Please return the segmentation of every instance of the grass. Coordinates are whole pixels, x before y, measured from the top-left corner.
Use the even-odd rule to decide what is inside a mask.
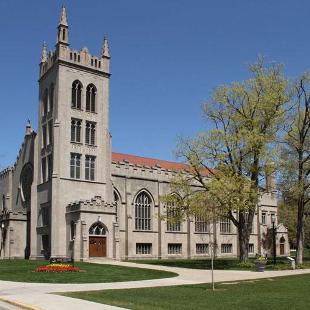
[[[61,295],[117,306],[137,310],[168,310],[172,309],[185,310],[191,309],[196,310],[222,310],[227,309],[232,310],[236,309],[241,310],[251,309],[252,310],[271,309],[276,310],[289,310],[309,309],[310,299],[310,275],[299,275],[301,276],[279,277],[272,279],[262,279],[254,282],[250,281],[245,281],[231,285],[217,284],[215,288],[221,288],[214,292],[209,290],[210,284],[169,287],[116,290],[65,293]]]
[[[146,269],[126,267],[102,264],[80,263],[75,263],[75,265],[83,270],[83,272],[55,273],[37,272],[33,272],[34,269],[38,267],[44,266],[49,262],[45,261],[17,260],[0,260],[0,280],[23,282],[52,283],[92,283],[115,282],[133,281],[173,277],[177,275],[176,273]]]
[[[139,260],[131,261],[137,263],[141,263],[155,265],[161,265],[171,267],[176,267],[196,269],[211,269],[211,261],[208,257],[207,259],[179,259],[145,260]],[[234,258],[217,258],[214,262],[214,269],[221,270],[255,270],[254,258],[249,259],[248,263],[240,263],[238,259]],[[280,270],[291,269],[290,265],[286,258],[277,258],[277,263],[274,267],[272,258],[269,258],[266,266],[266,270]],[[310,259],[305,259],[303,266],[305,268],[310,268]]]

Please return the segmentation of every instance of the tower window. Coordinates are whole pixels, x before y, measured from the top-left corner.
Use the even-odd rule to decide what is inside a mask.
[[[43,157],[41,161],[42,177],[42,183],[46,182],[47,179],[46,178],[47,174],[46,176],[46,157],[44,157],[44,159]]]
[[[81,120],[75,119],[71,119],[71,142],[80,143],[81,141]]]
[[[80,179],[80,174],[81,158],[81,154],[73,153],[71,153],[70,162],[70,177],[76,179]]]
[[[51,144],[53,143],[53,122],[51,119],[48,123],[48,143]]]
[[[48,180],[51,180],[52,179],[53,165],[53,159],[52,154],[49,154],[47,158],[48,168]]]
[[[46,88],[43,95],[43,115],[44,117],[47,113],[48,109],[48,89]]]
[[[88,122],[86,122],[85,137],[85,142],[86,144],[94,146],[96,141],[95,137],[96,133],[96,123]]]
[[[80,81],[77,80],[72,83],[72,95],[71,106],[72,108],[81,109],[81,103],[82,89],[83,87]],[[76,53],[75,56],[76,58]]]
[[[42,141],[43,145],[42,143],[42,148],[45,148],[47,145],[47,127],[48,126],[44,125],[42,127]]]
[[[85,158],[85,179],[88,180],[94,181],[95,179],[95,162],[96,158],[97,157],[93,156],[86,155]]]
[[[66,38],[66,31],[67,30],[63,29],[62,34],[63,39],[65,42]]]
[[[52,83],[49,90],[49,111],[53,111],[54,99],[54,84]]]
[[[93,84],[89,84],[86,89],[86,111],[91,112],[96,112],[96,94],[97,90],[95,86]]]

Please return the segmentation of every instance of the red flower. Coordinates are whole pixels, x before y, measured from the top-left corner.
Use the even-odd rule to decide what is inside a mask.
[[[34,270],[37,272],[76,272],[80,271],[80,268],[76,267],[68,267],[70,266],[62,267],[55,267],[49,266],[51,267],[39,267]]]

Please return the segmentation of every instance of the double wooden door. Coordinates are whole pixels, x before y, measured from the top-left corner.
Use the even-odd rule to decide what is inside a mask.
[[[106,257],[106,237],[96,236],[89,236],[89,257]]]

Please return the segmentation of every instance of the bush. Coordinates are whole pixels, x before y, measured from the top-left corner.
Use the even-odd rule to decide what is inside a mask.
[[[255,264],[251,262],[239,262],[241,263],[237,263],[236,266],[237,267],[241,269],[253,269],[255,266]]]

